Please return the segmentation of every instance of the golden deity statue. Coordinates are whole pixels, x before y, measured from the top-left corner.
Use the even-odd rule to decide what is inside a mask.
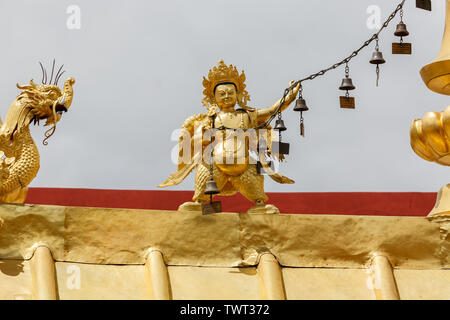
[[[410,129],[410,140],[411,146],[415,153],[422,158],[428,161],[435,162],[441,165],[450,166],[450,105],[446,109],[441,112],[427,112],[422,119],[417,119],[412,122]],[[427,87],[434,92],[446,95],[450,95],[450,0],[446,0],[446,20],[443,38],[441,48],[436,59],[432,62],[422,68],[420,72],[423,80]],[[429,214],[432,217],[448,217],[450,214],[450,183],[441,188],[438,194],[436,204]]]
[[[178,210],[202,211],[202,204],[208,201],[209,197],[205,192],[207,182],[213,178],[221,195],[232,195],[239,192],[256,205],[247,212],[276,213],[280,211],[274,206],[265,204],[268,198],[264,191],[264,178],[262,174],[258,173],[257,164],[251,156],[251,151],[262,146],[267,146],[266,154],[282,159],[282,155],[277,155],[271,152],[271,142],[276,140],[269,127],[261,128],[257,127],[266,122],[276,112],[285,110],[295,98],[300,88],[300,82],[296,87],[291,88],[280,108],[281,98],[270,107],[262,109],[252,108],[246,105],[250,98],[245,83],[246,78],[244,72],[239,73],[234,65],[227,66],[221,59],[216,67],[210,69],[208,77],[203,79],[204,95],[202,103],[207,109],[207,113],[198,114],[189,118],[183,123],[179,143],[178,171],[174,173],[158,187],[164,187],[179,184],[196,168],[195,191],[192,202],[183,203]],[[258,152],[258,160],[270,178],[279,183],[295,183],[292,180],[272,170],[262,152]],[[236,110],[236,104],[240,107]]]
[[[48,82],[46,71],[42,66],[43,76],[42,84],[35,84],[32,79],[28,85],[16,85],[21,91],[10,107],[5,120],[0,126],[0,202],[23,203],[27,195],[27,187],[37,174],[40,166],[40,159],[38,149],[31,136],[29,128],[30,123],[35,124],[42,120],[46,120],[45,126],[53,125],[45,134],[44,145],[48,144],[47,139],[54,133],[57,122],[61,119],[62,113],[68,111],[73,99],[73,85],[76,81],[71,77],[65,81],[62,92],[56,84],[63,73],[60,68],[53,80],[54,62],[53,64],[52,74]]]

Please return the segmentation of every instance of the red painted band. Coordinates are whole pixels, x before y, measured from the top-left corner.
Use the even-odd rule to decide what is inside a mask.
[[[426,216],[434,206],[436,199],[437,193],[403,192],[327,192],[321,193],[309,192],[307,193],[267,193],[270,203],[278,207],[282,213],[307,214],[371,215],[382,216]],[[74,188],[29,188],[26,203],[55,205],[139,209],[172,210],[177,210],[178,206],[184,202],[191,201],[193,191],[132,190],[78,189]],[[227,212],[246,212],[253,204],[241,195],[237,194],[229,197],[217,197],[213,198],[222,201],[222,209]]]

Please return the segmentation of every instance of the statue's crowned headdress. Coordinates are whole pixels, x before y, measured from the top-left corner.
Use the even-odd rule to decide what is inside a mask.
[[[217,85],[225,83],[232,83],[236,86],[238,98],[238,104],[241,108],[250,109],[246,104],[250,99],[249,93],[245,90],[246,86],[245,83],[246,77],[243,70],[240,75],[235,66],[232,65],[226,66],[223,60],[219,60],[218,65],[209,70],[208,79],[203,76],[203,84],[204,88],[205,88],[203,92],[204,96],[203,102],[210,104],[215,104],[214,95],[214,90]]]

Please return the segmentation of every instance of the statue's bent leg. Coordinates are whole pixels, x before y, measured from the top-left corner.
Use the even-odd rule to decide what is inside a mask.
[[[210,169],[202,163],[197,166],[195,180],[195,192],[192,200],[195,202],[200,202],[205,200],[208,196],[204,194],[205,189],[206,187],[206,183],[210,178]]]
[[[268,201],[268,197],[264,191],[264,179],[263,175],[258,174],[256,170],[256,165],[249,165],[248,169],[238,177],[234,177],[232,181],[233,184],[236,189],[249,200],[257,204],[246,212],[251,213],[279,213],[279,210],[275,206],[271,205],[265,205],[264,202]]]
[[[256,172],[256,165],[249,165],[246,171],[245,171],[240,175],[236,177],[233,177],[232,182],[233,186],[243,195],[248,199],[253,202],[264,202],[268,200],[267,196],[264,192],[264,177]]]

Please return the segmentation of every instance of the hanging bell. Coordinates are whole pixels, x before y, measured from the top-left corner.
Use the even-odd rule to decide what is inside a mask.
[[[208,181],[207,180],[206,187],[204,193],[208,195],[212,195],[219,194],[220,192],[217,187],[216,182],[212,179]]]
[[[308,111],[309,109],[306,104],[306,101],[300,96],[296,101],[296,102],[295,106],[293,110],[299,112],[300,112],[300,135],[304,137],[304,127],[303,112]]]
[[[343,108],[350,109],[354,109],[355,107],[355,101],[354,97],[350,97],[348,92],[349,90],[353,90],[357,87],[355,87],[352,82],[352,79],[346,76],[347,77],[343,79],[341,86],[338,88],[341,90],[347,91],[346,92],[345,96],[340,96],[340,107]]]
[[[383,59],[383,54],[378,49],[378,44],[376,50],[376,51],[373,52],[372,57],[370,61],[371,64],[375,64],[376,66],[376,76],[377,74],[376,81],[376,85],[378,88],[379,80],[380,69],[379,66],[380,64],[384,64],[386,62],[384,58]]]
[[[406,24],[401,20],[399,24],[398,24],[395,33],[394,31],[394,35],[400,37],[400,42],[398,43],[392,43],[392,54],[411,54],[412,52],[412,47],[411,43],[404,43],[403,41],[403,37],[408,36],[409,32],[407,31]],[[401,17],[403,14],[401,10],[401,12]]]
[[[281,132],[287,130],[287,129],[284,124],[284,121],[281,119],[277,119],[275,123],[274,131],[275,130],[277,130]]]
[[[210,196],[210,200],[209,203],[204,202],[201,206],[202,206],[202,214],[204,215],[214,213],[218,213],[222,212],[221,202],[217,201],[213,202],[212,199],[213,195],[219,194],[220,192],[217,187],[216,183],[211,177],[209,181],[207,181],[206,186],[204,193]]]
[[[353,85],[352,80],[351,78],[347,77],[345,78],[343,78],[341,85],[339,88],[341,90],[354,90],[356,87]]]
[[[295,106],[293,110],[299,112],[308,111],[309,109],[306,104],[306,100],[301,97],[299,97],[296,101],[296,102]]]
[[[372,57],[370,61],[371,64],[377,64],[375,65],[384,64],[386,62],[383,56],[382,52],[381,52],[377,50],[373,52]]]
[[[407,30],[406,24],[402,21],[397,25],[396,30],[394,33],[394,35],[400,37],[404,37],[409,35],[409,32]]]

